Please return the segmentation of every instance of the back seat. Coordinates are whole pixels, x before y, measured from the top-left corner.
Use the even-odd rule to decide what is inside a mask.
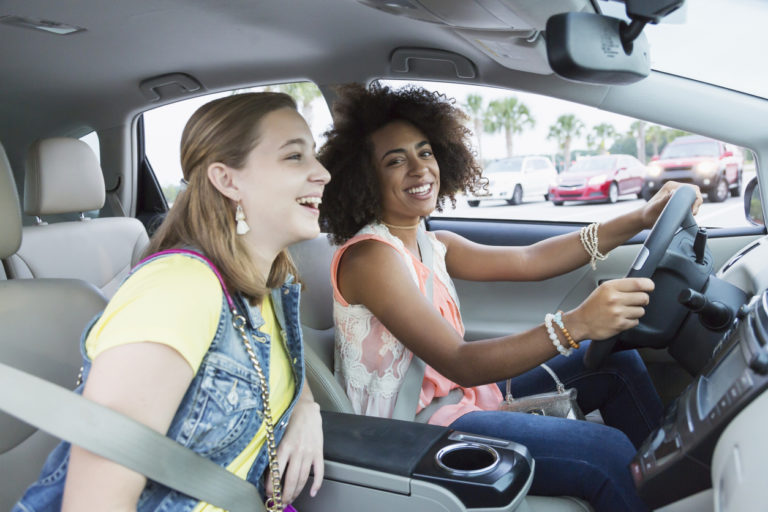
[[[103,174],[95,154],[85,142],[71,138],[50,138],[36,141],[29,149],[24,187],[24,212],[39,219],[37,225],[24,227],[21,245],[16,253],[5,260],[9,278],[74,278],[89,282],[101,290],[107,297],[111,297],[134,264],[139,260],[148,243],[147,232],[139,220],[129,217],[87,218],[82,212],[101,209],[105,201],[105,188]],[[80,213],[80,220],[48,224],[42,221],[41,216]]]
[[[82,331],[89,321],[106,306],[106,298],[91,284],[81,280],[65,279],[0,280],[0,361],[6,364],[69,388],[74,389],[81,363],[79,341]],[[0,480],[0,510],[10,510],[29,484],[36,479],[47,455],[59,440],[0,412],[0,466],[2,473]],[[6,258],[15,253],[22,243],[21,214],[15,184],[5,152],[0,144],[0,258]],[[24,393],[23,389],[4,389],[3,393]]]

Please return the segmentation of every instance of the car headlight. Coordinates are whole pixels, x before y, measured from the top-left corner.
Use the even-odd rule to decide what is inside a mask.
[[[656,178],[661,175],[662,171],[663,173],[663,169],[660,165],[654,164],[652,164],[647,167],[647,175],[650,177]]]
[[[717,164],[712,161],[703,161],[695,165],[695,172],[700,175],[706,176],[710,176],[714,174],[717,169]]]
[[[600,185],[607,181],[607,175],[603,174],[595,176],[594,176],[589,179],[588,184],[591,186],[595,186]]]

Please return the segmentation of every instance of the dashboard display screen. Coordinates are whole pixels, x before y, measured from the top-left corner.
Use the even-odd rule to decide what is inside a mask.
[[[700,419],[704,419],[736,380],[740,377],[746,367],[746,363],[738,343],[727,353],[716,367],[707,375],[700,378],[697,389],[697,400],[699,415]]]

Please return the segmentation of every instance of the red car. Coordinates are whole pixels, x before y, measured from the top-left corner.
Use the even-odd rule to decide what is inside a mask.
[[[664,148],[659,158],[655,158],[648,168],[646,182],[646,199],[658,190],[666,181],[673,180],[685,183],[693,183],[699,186],[711,202],[722,202],[730,195],[735,198],[741,195],[742,184],[743,158],[740,151],[731,149],[723,142],[699,136],[683,136],[675,139]]]
[[[605,201],[611,203],[615,203],[621,195],[632,194],[640,195],[643,189],[645,173],[645,167],[641,162],[631,155],[617,154],[583,157],[572,164],[568,169],[558,176],[557,184],[550,188],[549,197],[555,206],[560,206],[566,201]]]

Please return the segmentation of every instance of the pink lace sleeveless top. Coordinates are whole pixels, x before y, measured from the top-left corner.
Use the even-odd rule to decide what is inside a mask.
[[[380,224],[367,225],[337,250],[332,261],[331,278],[334,292],[335,352],[335,375],[346,392],[356,413],[381,417],[391,417],[400,387],[413,356],[411,352],[389,332],[379,320],[363,305],[348,304],[340,294],[337,280],[338,266],[345,249],[363,240],[375,240],[389,245],[395,249],[406,264],[414,281],[424,294],[429,270],[407,250],[400,239],[392,235],[386,227]],[[420,395],[418,410],[424,408],[436,397],[446,396],[453,389],[460,388],[464,394],[460,402],[440,407],[429,419],[430,424],[447,425],[472,410],[496,410],[503,397],[498,387],[494,384],[463,388],[449,380],[427,365]],[[433,248],[433,263],[435,276],[433,290],[433,304],[447,321],[463,336],[464,329],[459,310],[457,295],[452,281],[446,270],[445,260],[446,248],[432,233],[427,233]]]

